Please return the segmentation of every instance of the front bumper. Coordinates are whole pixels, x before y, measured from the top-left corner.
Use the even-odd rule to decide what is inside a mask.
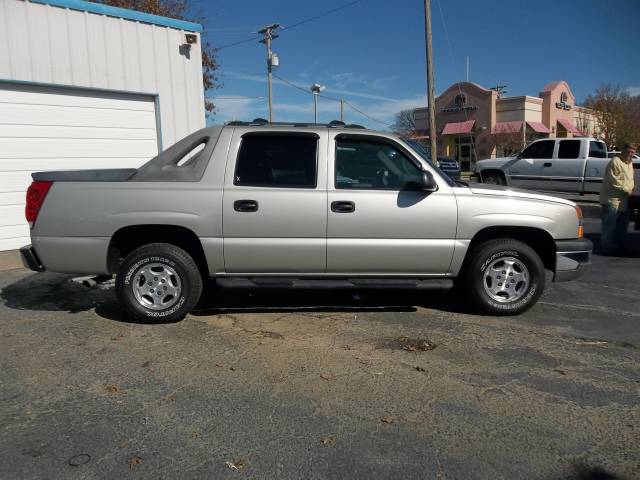
[[[555,282],[559,282],[572,280],[580,276],[590,269],[593,246],[591,241],[584,238],[572,240],[559,240],[555,242],[556,246],[556,262],[553,280]]]
[[[41,272],[46,271],[44,267],[41,263],[35,251],[31,245],[27,245],[20,249],[21,258],[22,262],[25,267],[37,272]]]

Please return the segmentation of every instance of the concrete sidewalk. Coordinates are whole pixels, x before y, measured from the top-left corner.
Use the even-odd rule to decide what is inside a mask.
[[[0,251],[0,271],[14,270],[24,268],[21,261],[19,250],[11,250],[9,251]]]

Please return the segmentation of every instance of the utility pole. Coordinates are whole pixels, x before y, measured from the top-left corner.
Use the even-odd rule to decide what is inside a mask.
[[[430,0],[425,0],[424,4],[425,16],[425,26],[427,65],[428,108],[429,124],[429,133],[431,148],[431,152],[432,164],[437,165],[437,150],[436,135],[435,112],[435,95],[434,80],[433,61],[432,40],[431,17],[431,11]]]
[[[466,56],[466,82],[469,82],[469,56]]]
[[[342,99],[340,99],[340,121],[343,122],[344,120],[344,100]]]
[[[256,33],[262,34],[263,38],[260,42],[266,44],[267,58],[268,91],[268,100],[269,120],[270,124],[273,120],[272,103],[272,70],[273,66],[278,66],[277,55],[274,59],[274,55],[271,49],[272,40],[279,36],[274,34],[275,30],[281,26],[275,22],[274,24],[263,27]]]

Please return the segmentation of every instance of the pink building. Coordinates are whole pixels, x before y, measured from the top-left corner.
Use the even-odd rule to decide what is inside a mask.
[[[501,97],[498,92],[470,82],[461,82],[452,85],[436,98],[436,127],[438,134],[438,147],[439,155],[455,157],[461,164],[462,170],[469,170],[476,160],[509,154],[535,139],[546,137],[570,137],[595,135],[597,128],[593,111],[575,105],[575,98],[567,82],[562,80],[548,83],[537,97],[527,96]],[[416,127],[421,134],[428,135],[428,119],[427,108],[415,108]]]

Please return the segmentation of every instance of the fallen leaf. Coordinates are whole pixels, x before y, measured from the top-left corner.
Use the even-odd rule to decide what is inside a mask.
[[[325,436],[320,439],[320,442],[325,445],[331,445],[335,444],[336,440],[335,436]]]
[[[134,456],[128,463],[128,465],[130,470],[134,470],[138,465],[142,464],[142,458],[138,456]]]
[[[119,387],[113,384],[107,384],[103,386],[103,391],[107,394],[115,394],[119,392]]]
[[[120,449],[124,449],[128,447],[129,445],[129,441],[127,440],[125,440],[121,442],[119,446]]]
[[[381,420],[383,423],[390,424],[394,423],[395,419],[394,417],[388,415],[381,417]]]
[[[241,470],[247,466],[247,462],[246,460],[241,458],[236,458],[238,459],[234,459],[231,461],[227,461],[225,464],[227,467],[233,470],[237,470],[237,471]]]

